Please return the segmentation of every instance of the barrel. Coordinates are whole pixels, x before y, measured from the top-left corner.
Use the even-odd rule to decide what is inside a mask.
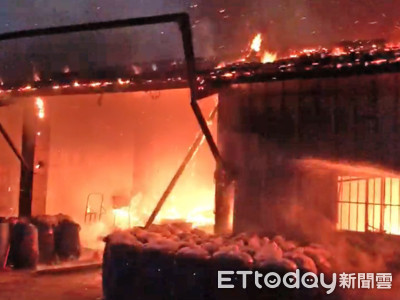
[[[37,266],[39,254],[38,243],[38,232],[36,227],[32,224],[24,222],[17,222],[12,228],[11,234],[10,245],[10,257],[12,265],[16,269],[21,269],[34,268]]]
[[[56,257],[55,246],[54,232],[52,224],[43,220],[35,220],[33,221],[36,226],[38,230],[39,250],[39,262],[45,264],[50,264],[54,263]]]
[[[69,220],[62,220],[56,227],[54,232],[55,250],[58,257],[62,260],[78,259],[81,254],[81,248],[79,232],[80,232],[80,228],[79,224]]]
[[[140,262],[140,283],[141,289],[137,289],[141,294],[137,297],[138,299],[161,300],[173,299],[173,279],[172,277],[174,265],[174,253],[160,249],[144,248],[143,251]]]
[[[181,249],[176,255],[173,276],[173,297],[177,300],[184,300],[188,299],[195,300],[203,300],[210,299],[210,286],[208,270],[209,264],[209,254],[204,250],[204,252],[193,249],[194,250],[191,254],[191,248],[184,252],[185,249]]]
[[[248,289],[242,289],[242,277],[236,274],[236,270],[237,271],[248,271],[252,270],[252,262],[240,253],[220,253],[216,252],[213,256],[210,261],[210,266],[209,271],[212,289],[212,298],[217,300],[234,299],[246,300],[251,299],[248,293]],[[234,271],[235,273],[234,275],[230,275],[231,282],[227,284],[233,284],[235,288],[229,289],[222,289],[218,288],[218,271]]]
[[[1,220],[3,221],[0,221],[0,269],[5,266],[8,257],[9,247],[9,225],[5,220]]]
[[[103,259],[103,294],[106,300],[119,300],[142,299],[137,295],[140,294],[141,287],[139,283],[140,275],[139,266],[141,251],[141,247],[138,245],[116,244],[107,243],[105,249]]]
[[[297,266],[294,262],[287,259],[280,259],[275,261],[262,261],[256,262],[254,268],[254,272],[258,271],[264,276],[259,279],[259,285],[261,283],[262,289],[257,288],[253,277],[250,283],[250,287],[249,291],[251,294],[251,299],[258,300],[280,299],[285,300],[299,299],[299,294],[297,289],[290,289],[285,287],[281,281],[280,287],[274,288],[268,288],[265,284],[264,279],[265,275],[272,272],[278,274],[282,280],[284,275],[290,272],[296,272]]]

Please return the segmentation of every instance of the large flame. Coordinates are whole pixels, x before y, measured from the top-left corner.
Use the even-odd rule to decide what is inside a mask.
[[[266,63],[270,63],[274,62],[277,58],[277,54],[275,53],[270,52],[266,51],[265,51],[261,59],[261,62],[265,64]]]
[[[258,53],[259,51],[260,53],[262,41],[262,37],[260,33],[258,33],[253,39],[251,43],[251,47],[250,45],[251,50],[252,50]]]
[[[200,227],[206,230],[212,230],[214,222],[214,208],[211,206],[202,204],[194,206],[192,205],[188,206],[185,198],[171,196],[168,203],[161,210],[155,219],[155,223],[162,223],[166,221],[183,221],[189,223],[194,227]],[[153,209],[153,202],[142,198],[142,195],[137,195],[130,200],[129,206],[122,207],[117,209],[113,209],[114,220],[114,224],[117,228],[124,229],[130,228],[134,226],[144,226]],[[196,191],[196,201],[192,201],[195,203],[201,203],[201,198],[211,198],[214,194],[213,190],[204,190],[202,191]],[[144,208],[141,206],[141,202],[147,204]]]

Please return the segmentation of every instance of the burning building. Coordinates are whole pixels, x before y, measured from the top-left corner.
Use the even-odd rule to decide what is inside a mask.
[[[182,220],[199,227],[212,226],[219,233],[235,232],[262,232],[269,235],[280,234],[301,240],[322,241],[332,233],[341,232],[383,234],[396,237],[400,232],[398,160],[397,156],[399,91],[397,87],[400,56],[399,48],[379,42],[379,46],[362,48],[343,44],[331,51],[327,49],[306,49],[282,58],[264,48],[262,35],[258,33],[249,44],[247,54],[232,64],[224,64],[188,75],[177,62],[150,63],[150,72],[146,74],[137,66],[132,76],[111,76],[107,78],[81,78],[66,67],[62,79],[42,80],[16,86],[3,86],[1,93],[1,118],[3,165],[1,214],[25,216],[62,213],[70,215],[81,224],[87,224],[89,237],[98,237],[90,231],[93,223],[108,227],[130,227],[155,221]],[[199,114],[210,116],[208,123],[200,120],[201,133],[195,119]],[[193,115],[189,105],[189,98],[200,105]],[[203,132],[212,152],[203,146]],[[315,221],[320,223],[320,230],[315,230]],[[174,68],[163,73],[165,66]]]
[[[176,62],[160,64],[155,78],[136,70],[133,77],[86,80],[68,70],[63,78],[47,82],[43,80],[15,87],[2,87],[2,122],[4,163],[2,214],[36,215],[61,212],[74,216],[80,223],[100,221],[120,227],[143,225],[166,188],[168,200],[158,216],[157,222],[166,219],[183,219],[197,226],[214,225],[221,232],[229,231],[232,216],[235,231],[299,232],[292,230],[307,225],[307,214],[316,215],[332,230],[400,234],[398,163],[396,157],[398,98],[397,79],[399,52],[396,46],[377,46],[355,49],[344,43],[330,52],[326,49],[307,49],[289,57],[277,59],[277,55],[264,49],[262,34],[257,34],[251,42],[246,55],[232,64],[220,64],[217,68],[199,71],[196,82],[203,115],[209,115],[217,104],[218,119],[211,122],[222,160],[215,162],[204,146],[190,155],[191,162],[178,185],[169,196],[168,184],[197,134],[197,124],[188,104],[189,90],[185,89],[187,78]],[[22,188],[32,175],[22,171],[20,180],[20,167],[12,152],[21,160],[22,168],[33,165],[32,194]],[[173,67],[173,72],[162,72],[165,66]],[[208,136],[207,143],[212,142],[213,136]]]

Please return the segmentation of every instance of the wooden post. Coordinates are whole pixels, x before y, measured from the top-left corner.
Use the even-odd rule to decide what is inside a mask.
[[[32,213],[32,195],[33,183],[34,161],[35,151],[36,135],[37,119],[35,107],[35,103],[32,99],[28,99],[23,105],[23,121],[22,144],[22,156],[27,166],[21,165],[20,187],[19,206],[19,217],[30,217]]]
[[[235,188],[235,181],[230,180],[224,170],[221,166],[217,166],[215,177],[216,184],[215,203],[215,221],[214,232],[217,234],[228,234],[232,232],[233,203],[234,194]]]

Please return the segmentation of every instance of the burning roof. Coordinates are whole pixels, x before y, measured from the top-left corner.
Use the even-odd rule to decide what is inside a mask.
[[[216,89],[222,84],[292,79],[297,78],[308,78],[338,76],[346,76],[354,74],[365,74],[379,72],[400,72],[400,45],[388,43],[384,40],[352,41],[344,41],[339,43],[331,49],[322,47],[308,48],[292,52],[288,55],[281,56],[267,49],[262,35],[258,32],[250,42],[248,48],[243,56],[234,61],[229,63],[198,59],[197,63],[198,73],[198,91],[207,95],[207,91]],[[64,72],[53,74],[47,79],[40,77],[36,72],[34,82],[7,85],[3,83],[0,90],[0,95],[27,96],[35,95],[116,92],[178,88],[182,88],[187,86],[185,65],[183,61],[164,61],[143,65],[134,65],[130,68],[117,68],[97,71],[92,74],[81,75],[70,71],[68,67],[64,67]]]

